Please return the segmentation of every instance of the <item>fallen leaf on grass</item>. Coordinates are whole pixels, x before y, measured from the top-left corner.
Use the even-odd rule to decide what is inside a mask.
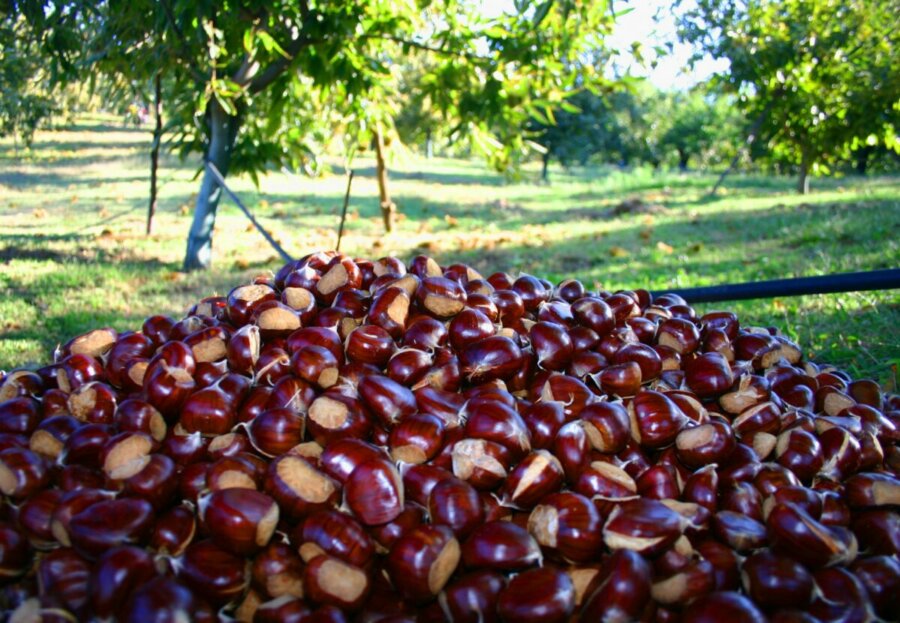
[[[671,246],[659,240],[656,245],[657,249],[667,254],[670,254],[674,252],[674,248]]]
[[[47,217],[47,213],[44,209],[38,208],[33,211],[33,217],[36,219],[42,219]]]
[[[458,219],[448,214],[444,214],[444,219],[447,224],[449,228],[456,227],[458,224]]]
[[[639,233],[639,237],[643,240],[648,241],[652,236],[653,230],[649,228],[645,228],[647,229],[642,229]]]
[[[629,252],[625,249],[619,246],[614,246],[609,249],[609,253],[611,257],[617,257],[615,258],[624,257],[629,256]]]

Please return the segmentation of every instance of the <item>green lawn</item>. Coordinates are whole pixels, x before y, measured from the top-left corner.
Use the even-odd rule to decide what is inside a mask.
[[[556,280],[572,276],[609,289],[683,287],[900,266],[900,178],[814,180],[810,197],[793,195],[793,179],[733,176],[717,199],[704,198],[715,176],[604,169],[551,170],[552,185],[536,185],[537,169],[526,169],[521,182],[507,183],[478,162],[401,156],[392,164],[391,190],[405,217],[391,236],[382,232],[372,160],[358,159],[343,250],[363,256],[432,254],[439,262],[466,261],[487,274],[495,270],[524,271]],[[79,332],[100,325],[134,329],[151,313],[180,314],[195,299],[230,287],[278,266],[277,257],[233,204],[223,203],[216,229],[214,271],[188,275],[178,272],[190,222],[197,164],[166,156],[162,163],[160,208],[153,236],[144,236],[148,172],[149,133],[116,125],[115,120],[87,117],[69,130],[39,133],[30,156],[16,161],[11,141],[0,141],[0,369],[49,361],[54,347]],[[727,308],[737,311],[745,323],[778,326],[815,357],[896,387],[900,348],[900,294],[897,290],[703,305],[699,309]],[[258,191],[248,179],[230,179],[230,184],[290,252],[297,256],[334,245],[345,180],[339,167],[334,174],[316,180],[275,172],[263,178]],[[614,215],[614,207],[633,197],[658,206],[652,213]]]

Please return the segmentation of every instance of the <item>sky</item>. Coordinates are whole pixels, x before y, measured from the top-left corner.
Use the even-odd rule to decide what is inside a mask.
[[[611,49],[629,50],[633,41],[640,41],[651,55],[654,44],[663,47],[668,43],[674,44],[672,52],[659,59],[656,68],[642,67],[635,63],[631,63],[631,75],[644,76],[658,88],[668,90],[683,90],[709,78],[712,74],[727,68],[727,61],[720,61],[707,57],[698,62],[692,70],[689,66],[688,61],[693,52],[691,46],[678,42],[675,22],[670,10],[673,2],[661,0],[638,0],[625,3],[620,0],[614,4],[617,11],[632,7],[632,11],[619,17],[612,35],[607,41]],[[658,16],[658,21],[654,21],[654,16]]]
[[[614,8],[620,12],[630,8],[630,12],[618,18],[613,33],[606,41],[611,49],[623,51],[624,62],[617,63],[621,74],[628,67],[632,75],[645,77],[658,88],[665,90],[684,90],[707,79],[713,74],[728,67],[727,61],[716,61],[709,57],[700,60],[692,70],[687,64],[694,50],[690,46],[678,42],[674,17],[671,12],[672,0],[611,0]],[[672,52],[660,58],[655,68],[643,67],[634,61],[629,52],[633,41],[640,41],[644,46],[648,59],[652,58],[654,46],[664,47],[670,42],[673,46]],[[482,9],[487,16],[515,11],[513,0],[480,0]],[[689,9],[692,0],[685,0],[684,7]]]

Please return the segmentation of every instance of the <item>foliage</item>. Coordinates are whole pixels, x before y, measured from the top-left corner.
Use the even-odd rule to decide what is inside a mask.
[[[661,150],[676,151],[679,169],[687,169],[692,156],[699,164],[706,166],[726,161],[732,157],[741,138],[741,127],[730,97],[708,93],[701,88],[697,88],[685,93],[676,93],[666,98],[664,108],[666,112],[658,111],[667,121],[667,127],[659,139]]]
[[[722,84],[740,96],[740,106],[749,119],[761,119],[762,135],[767,139],[773,159],[800,167],[800,191],[805,189],[806,171],[824,172],[859,147],[881,145],[900,152],[900,39],[899,18],[893,0],[823,0],[811,3],[805,0],[701,0],[684,4],[679,20],[681,38],[714,57],[730,60],[730,69],[719,77]]]
[[[398,60],[426,54],[425,71],[417,82],[424,106],[436,111],[454,139],[465,138],[499,170],[515,166],[530,146],[521,130],[532,116],[546,121],[576,85],[603,81],[586,66],[584,72],[571,70],[581,56],[599,48],[614,19],[605,2],[582,0],[515,0],[510,11],[486,17],[478,5],[462,0],[421,0],[415,3],[384,0],[344,0],[329,2],[302,0],[230,0],[220,3],[197,3],[191,0],[70,0],[11,0],[11,14],[25,14],[34,40],[39,41],[52,69],[62,74],[101,72],[123,81],[147,82],[159,71],[166,77],[167,118],[183,154],[201,152],[222,171],[245,171],[255,175],[273,165],[296,169],[309,166],[325,141],[339,133],[350,139],[350,147],[366,144],[374,129],[392,127],[403,85],[397,74]],[[186,261],[188,269],[208,265],[218,192],[210,180],[203,180]]]
[[[731,160],[742,139],[742,123],[731,96],[718,94],[702,85],[687,93],[660,91],[647,82],[628,82],[629,89],[596,93],[581,91],[567,101],[574,107],[557,113],[555,124],[537,124],[538,136],[535,140],[548,150],[549,155],[565,166],[576,164],[585,165],[589,160],[624,165],[646,163],[655,167],[675,165],[686,168],[688,159],[692,157],[698,166],[707,167]]]
[[[34,43],[22,35],[27,25],[21,16],[0,20],[0,136],[11,136],[29,146],[35,131],[42,122],[53,114],[57,108],[53,99],[46,87],[46,75]]]

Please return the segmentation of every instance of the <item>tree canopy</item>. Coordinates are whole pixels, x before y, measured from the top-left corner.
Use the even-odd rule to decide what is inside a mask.
[[[698,0],[685,6],[679,16],[680,37],[698,47],[699,53],[729,60],[730,68],[719,76],[720,83],[739,96],[739,104],[748,119],[759,119],[760,130],[774,156],[795,164],[799,172],[798,191],[808,191],[808,172],[824,171],[862,145],[882,145],[900,152],[900,32],[900,15],[893,0],[777,0]]]

